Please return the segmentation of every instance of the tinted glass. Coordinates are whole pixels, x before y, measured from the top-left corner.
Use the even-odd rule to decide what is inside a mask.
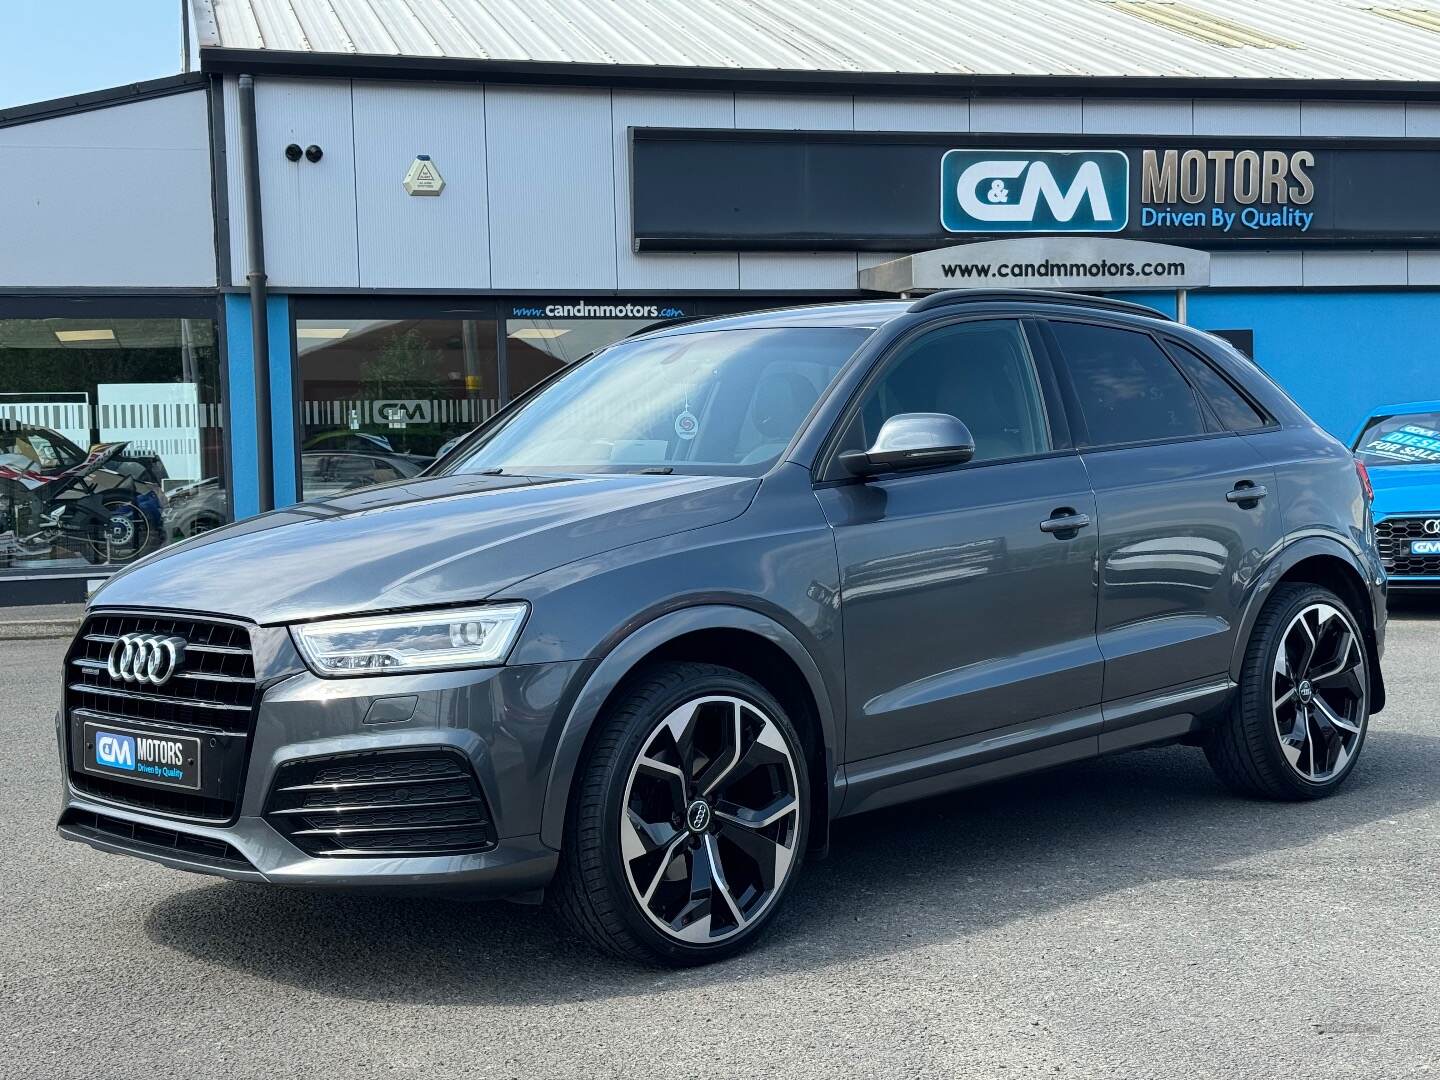
[[[1366,425],[1357,441],[1355,449],[1358,456],[1370,467],[1404,464],[1440,464],[1440,413],[1426,412],[1372,418]]]
[[[1270,421],[1204,359],[1188,347],[1175,342],[1170,342],[1174,355],[1181,364],[1193,384],[1208,401],[1223,425],[1231,431],[1248,431],[1266,426]]]
[[[1051,324],[1071,379],[1087,433],[1086,444],[1094,446],[1139,442],[1205,433],[1206,424],[1193,390],[1151,337],[1143,333],[1089,324],[1058,321]]]
[[[841,449],[862,449],[872,445],[884,421],[900,413],[935,412],[951,414],[966,423],[975,439],[977,461],[1016,458],[1045,452],[1053,448],[1033,360],[1019,323],[1012,321],[963,322],[931,331],[903,348],[878,381],[869,389],[855,421],[848,430]]]
[[[449,467],[449,471],[552,469],[582,471],[637,471],[642,470],[759,475],[783,452],[820,395],[871,330],[833,327],[786,327],[712,331],[621,343],[570,370],[544,388]]]

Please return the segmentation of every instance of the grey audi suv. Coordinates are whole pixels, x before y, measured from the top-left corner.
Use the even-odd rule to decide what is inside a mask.
[[[68,654],[57,735],[64,770],[60,834],[98,848],[231,879],[312,887],[451,890],[548,902],[573,930],[621,956],[673,965],[712,961],[749,945],[773,918],[806,857],[823,852],[836,818],[1099,755],[1172,742],[1202,747],[1223,782],[1246,796],[1298,801],[1332,794],[1353,770],[1385,691],[1380,670],[1386,603],[1364,469],[1250,362],[1223,342],[1134,304],[1066,294],[956,291],[921,298],[801,307],[666,326],[608,347],[532,389],[418,476],[293,506],[180,542],[115,575],[96,595]]]

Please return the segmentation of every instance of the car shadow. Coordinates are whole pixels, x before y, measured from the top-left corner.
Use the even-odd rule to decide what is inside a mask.
[[[546,911],[504,903],[326,893],[235,883],[208,884],[172,895],[150,910],[144,925],[155,944],[202,960],[323,995],[396,1003],[521,1005],[601,1000],[759,979],[798,968],[816,968],[938,944],[950,944],[1001,925],[1146,884],[1178,880],[1262,882],[1276,875],[1250,865],[1257,857],[1327,838],[1434,803],[1440,739],[1379,729],[1370,735],[1365,756],[1340,795],[1315,803],[1277,804],[1235,798],[1220,787],[1199,751],[1174,747],[1087,762],[1051,772],[864,815],[835,824],[830,858],[807,865],[759,948],[726,963],[680,972],[650,970],[606,957],[569,938]]]
[[[1440,592],[1421,592],[1403,593],[1391,592],[1387,598],[1387,609],[1390,616],[1395,618],[1432,620],[1440,619]]]

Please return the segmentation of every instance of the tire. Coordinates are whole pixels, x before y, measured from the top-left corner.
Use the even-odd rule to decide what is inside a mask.
[[[603,950],[638,963],[685,967],[724,959],[752,945],[770,922],[798,871],[807,838],[810,796],[803,744],[780,703],[756,681],[723,666],[686,662],[657,664],[641,673],[597,722],[596,733],[570,801],[559,868],[547,895],[553,910],[573,931]]]
[[[1364,639],[1357,620],[1341,597],[1320,586],[1298,583],[1277,586],[1253,627],[1232,706],[1204,743],[1210,765],[1229,788],[1244,796],[1293,801],[1321,798],[1334,793],[1353,770],[1364,744],[1369,718],[1369,674]]]
[[[95,563],[128,564],[148,553],[154,546],[156,530],[149,517],[135,501],[125,493],[106,491],[99,496],[102,506],[111,520],[123,516],[130,526],[126,541],[116,547],[104,526],[98,527],[91,543]]]

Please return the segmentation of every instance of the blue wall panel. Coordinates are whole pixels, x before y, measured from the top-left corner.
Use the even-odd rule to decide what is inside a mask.
[[[1236,293],[1192,292],[1189,299],[1189,323],[1201,329],[1252,329],[1256,361],[1320,424],[1343,439],[1348,439],[1356,426],[1375,406],[1440,397],[1440,347],[1435,338],[1440,317],[1440,292],[1317,292],[1279,291]]]
[[[234,512],[237,519],[251,516],[259,512],[257,473],[256,407],[249,296],[229,293],[225,298],[230,441]],[[273,488],[277,507],[296,501],[295,480],[294,396],[288,297],[271,295],[267,300],[267,319],[270,355],[272,443],[275,472]]]

